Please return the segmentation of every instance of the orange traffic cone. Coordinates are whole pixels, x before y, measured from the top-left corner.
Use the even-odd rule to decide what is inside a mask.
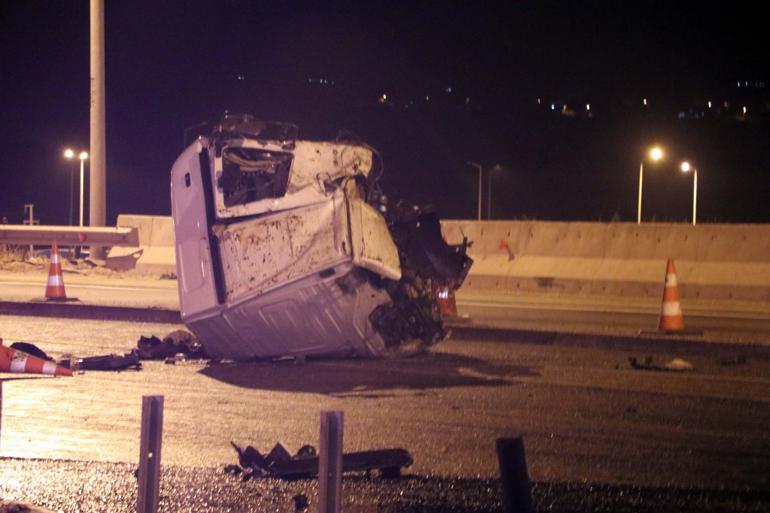
[[[44,374],[58,376],[72,376],[72,370],[58,365],[52,361],[48,361],[2,345],[2,339],[0,339],[0,372]]]
[[[66,296],[64,285],[60,258],[56,241],[53,241],[51,250],[49,271],[45,295],[47,300],[60,301],[66,301],[67,297]]]
[[[684,325],[683,316],[681,308],[675,268],[673,259],[669,258],[667,262],[664,288],[658,326],[658,330],[667,332],[684,330]]]

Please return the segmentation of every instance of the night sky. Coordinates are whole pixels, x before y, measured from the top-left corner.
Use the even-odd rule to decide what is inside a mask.
[[[169,169],[182,148],[185,128],[216,119],[226,110],[297,123],[303,138],[357,137],[379,149],[386,164],[382,187],[391,199],[434,205],[443,218],[473,218],[476,214],[477,174],[465,161],[479,161],[487,170],[499,164],[492,177],[492,214],[494,218],[574,220],[635,220],[638,168],[646,147],[657,142],[667,148],[667,161],[645,167],[645,219],[682,222],[690,218],[692,180],[675,169],[684,157],[699,168],[698,222],[770,222],[770,71],[764,18],[752,3],[732,2],[718,7],[702,2],[514,2],[330,4],[242,1],[105,1],[108,224],[120,213],[169,214]],[[87,149],[89,122],[89,29],[88,0],[3,0],[0,4],[0,129],[4,150],[0,165],[0,213],[13,223],[21,222],[24,203],[32,203],[43,224],[69,224],[70,178],[75,165],[62,159],[63,148]]]

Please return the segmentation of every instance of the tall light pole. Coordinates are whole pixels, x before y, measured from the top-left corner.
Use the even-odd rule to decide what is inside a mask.
[[[696,168],[692,166],[688,161],[681,162],[680,168],[682,172],[687,173],[691,171],[693,172],[693,191],[692,214],[692,224],[696,226],[696,222],[697,212],[696,210],[697,206],[697,184],[698,172]]]
[[[88,158],[88,153],[84,151],[81,151],[78,156],[80,163],[80,197],[79,226],[83,228],[84,224],[83,218],[84,216],[84,168],[85,162]]]
[[[467,164],[478,169],[478,189],[477,212],[477,218],[480,222],[482,214],[482,179],[483,169],[481,164],[469,161],[468,160]]]
[[[89,149],[91,153],[90,174],[90,209],[89,224],[93,226],[106,226],[106,158],[105,109],[105,77],[104,54],[104,0],[90,0],[90,142]],[[91,256],[97,258],[104,258],[104,247],[91,247]]]
[[[70,174],[70,190],[69,213],[69,224],[71,227],[74,223],[73,217],[73,213],[74,207],[73,208],[74,185],[74,175],[75,167],[73,167]],[[70,147],[64,150],[63,157],[68,160],[73,160],[75,156],[75,152]]]
[[[643,181],[644,163],[644,159],[640,162],[639,175],[638,195],[637,216],[637,224],[641,224],[642,202]],[[660,147],[656,146],[649,150],[647,157],[654,162],[661,160],[663,157],[663,151]]]

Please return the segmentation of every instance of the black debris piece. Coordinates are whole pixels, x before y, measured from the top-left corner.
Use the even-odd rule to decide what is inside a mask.
[[[279,442],[265,457],[251,445],[242,450],[236,443],[230,442],[237,452],[244,480],[259,477],[275,477],[285,479],[297,479],[317,476],[318,472],[319,460],[314,447],[308,445],[304,446],[293,456]],[[408,467],[413,463],[413,459],[407,450],[398,448],[356,452],[343,454],[343,473],[352,471],[367,472],[378,469],[384,478],[392,478],[400,476],[401,468]]]
[[[140,359],[145,360],[161,360],[182,354],[191,359],[204,359],[208,357],[203,347],[194,335],[184,330],[176,330],[165,336],[162,340],[154,335],[149,337],[141,336],[137,342],[137,349]]]
[[[138,354],[134,351],[121,355],[114,354],[82,358],[75,361],[74,368],[76,370],[115,371],[132,369],[136,370],[141,370],[141,363]]]
[[[52,361],[53,359],[43,351],[35,345],[31,343],[22,341],[12,343],[9,347],[11,348],[25,353],[32,356],[45,360]]]

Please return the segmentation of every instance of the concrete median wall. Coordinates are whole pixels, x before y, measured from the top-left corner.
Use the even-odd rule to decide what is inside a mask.
[[[711,224],[696,225],[667,223],[610,223],[519,221],[442,221],[442,232],[449,243],[460,244],[466,235],[472,244],[468,251],[475,261],[463,289],[514,293],[595,294],[646,297],[659,297],[662,289],[666,259],[670,257],[675,260],[680,292],[684,298],[757,301],[770,302],[770,224],[741,225]],[[118,269],[133,269],[152,274],[176,273],[172,217],[120,214],[117,226],[136,227],[139,233],[139,247],[113,247],[107,258],[108,266]]]
[[[626,296],[659,296],[662,288],[666,259],[670,257],[675,260],[680,291],[683,297],[690,298],[770,301],[770,225],[697,225],[662,223],[609,223],[518,221],[442,221],[442,229],[448,242],[458,245],[466,235],[473,244],[468,251],[475,261],[464,287],[470,290],[495,290],[503,292],[541,292],[577,294],[606,294]]]
[[[176,274],[174,244],[173,219],[169,216],[156,216],[125,214],[119,214],[117,221],[118,227],[132,227],[137,228],[139,239],[139,245],[135,247],[113,247],[109,252],[107,258],[107,266],[112,269],[121,270],[135,269],[141,273],[152,274]]]

